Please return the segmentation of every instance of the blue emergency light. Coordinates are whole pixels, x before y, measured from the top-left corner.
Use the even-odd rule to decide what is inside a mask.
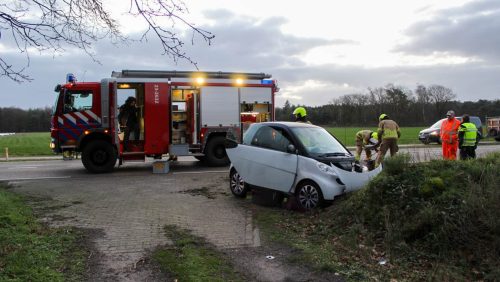
[[[262,79],[261,82],[261,84],[273,84],[273,80],[271,79]]]
[[[76,76],[75,78],[74,74],[70,73],[68,73],[66,77],[66,82],[69,83],[75,83],[76,81]]]

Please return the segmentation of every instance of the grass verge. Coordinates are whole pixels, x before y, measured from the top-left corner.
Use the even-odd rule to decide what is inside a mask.
[[[32,133],[17,133],[13,135],[4,136],[0,136],[0,156],[4,157],[6,147],[9,151],[9,156],[13,157],[20,156],[31,156],[54,155],[49,147],[50,139],[50,132],[34,132]]]
[[[83,236],[80,231],[69,228],[49,228],[37,222],[30,208],[25,205],[22,198],[5,190],[6,186],[0,183],[0,281],[83,281],[87,252],[79,243]]]
[[[240,274],[234,270],[231,262],[226,259],[223,254],[218,251],[203,239],[193,235],[189,232],[171,225],[165,227],[166,236],[172,240],[174,244],[169,248],[159,249],[154,252],[153,258],[160,266],[161,270],[181,281],[244,281]]]
[[[388,159],[383,172],[364,189],[337,200],[332,207],[315,212],[302,214],[279,210],[256,208],[256,220],[266,239],[285,244],[299,251],[290,260],[309,264],[319,270],[339,273],[349,281],[379,280],[388,281],[394,278],[398,280],[453,281],[493,281],[500,277],[500,204],[500,191],[497,186],[500,181],[500,153],[495,153],[484,158],[470,161],[434,161],[424,164],[411,164],[407,155]]]
[[[377,128],[373,127],[364,128],[360,127],[325,127],[326,131],[327,130],[340,140],[345,146],[355,146],[355,136],[358,131],[366,129],[374,131],[377,131]],[[418,139],[419,132],[425,127],[401,127],[401,137],[398,142],[400,144],[422,144]]]

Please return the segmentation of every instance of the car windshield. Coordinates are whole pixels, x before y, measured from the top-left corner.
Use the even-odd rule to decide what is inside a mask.
[[[337,155],[344,156],[350,154],[329,132],[322,128],[318,127],[294,127],[290,129],[302,144],[308,153],[318,155],[333,156]]]
[[[442,119],[438,121],[429,128],[440,128],[442,123],[444,120],[445,119]]]

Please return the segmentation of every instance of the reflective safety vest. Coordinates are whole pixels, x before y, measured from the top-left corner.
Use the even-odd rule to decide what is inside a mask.
[[[463,141],[462,146],[474,146],[476,145],[477,135],[477,129],[475,125],[472,123],[468,122],[466,123],[462,123],[460,127],[459,131],[464,132]]]
[[[447,119],[444,120],[441,125],[440,132],[440,136],[442,141],[444,142],[448,142],[452,141],[453,142],[457,142],[458,140],[458,130],[460,126],[460,121],[455,118],[453,118],[452,122]]]
[[[371,137],[372,131],[370,130],[361,130],[356,133],[356,141],[361,142],[365,145],[367,145],[368,144]]]
[[[387,119],[380,121],[378,128],[378,136],[379,140],[394,138],[396,139],[400,137],[400,130],[398,125],[395,121]]]

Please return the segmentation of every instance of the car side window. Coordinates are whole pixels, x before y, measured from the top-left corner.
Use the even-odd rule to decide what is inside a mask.
[[[242,144],[247,145],[251,145],[253,138],[254,134],[257,130],[259,127],[259,125],[258,124],[254,124],[249,127],[249,128],[243,135],[243,140]]]
[[[292,143],[285,132],[280,128],[274,128],[267,126],[262,126],[256,133],[251,141],[251,145],[284,152],[287,152],[288,145]]]

